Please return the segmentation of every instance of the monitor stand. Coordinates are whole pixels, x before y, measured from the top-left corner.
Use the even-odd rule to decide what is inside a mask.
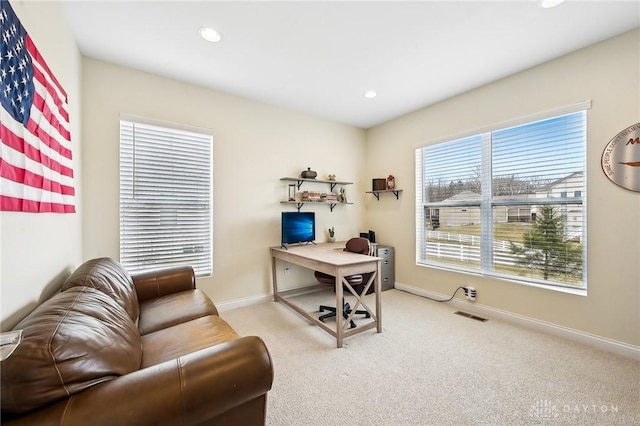
[[[301,243],[296,243],[302,245],[307,245],[309,244],[318,245],[314,242],[316,241],[309,241]],[[281,244],[281,248],[288,250],[286,244]]]

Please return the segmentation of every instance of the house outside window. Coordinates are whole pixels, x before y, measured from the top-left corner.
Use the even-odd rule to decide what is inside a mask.
[[[157,124],[135,119],[124,119],[120,120],[120,261],[131,272],[180,265],[191,265],[197,276],[210,276],[212,271],[212,137],[210,133]]]
[[[584,102],[569,109],[534,121],[522,122],[478,134],[421,147],[416,150],[416,242],[417,264],[479,274],[553,288],[586,289],[586,184],[585,175],[586,129],[586,113],[589,103]]]

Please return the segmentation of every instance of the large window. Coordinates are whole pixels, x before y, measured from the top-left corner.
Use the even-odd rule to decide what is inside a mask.
[[[212,233],[211,229],[212,211],[212,135],[123,119],[120,123],[120,260],[129,271],[136,271],[185,264],[193,266],[197,276],[206,276],[212,273]]]
[[[572,288],[586,288],[586,194],[585,185],[586,109],[589,105],[585,102],[567,113],[423,147],[416,150],[417,263],[538,284]]]

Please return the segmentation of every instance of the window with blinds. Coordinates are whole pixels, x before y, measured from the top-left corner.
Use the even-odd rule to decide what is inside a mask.
[[[193,266],[197,276],[209,276],[212,271],[212,135],[122,119],[120,123],[120,261],[130,272],[185,264]]]
[[[586,129],[586,104],[580,104],[571,112],[416,149],[417,263],[538,284],[586,289],[586,184],[585,173]]]

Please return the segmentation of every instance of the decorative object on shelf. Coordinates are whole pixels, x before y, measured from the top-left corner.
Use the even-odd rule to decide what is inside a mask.
[[[332,227],[328,229],[329,238],[329,242],[334,242],[336,241],[335,236],[335,231],[333,225]]]
[[[322,197],[320,192],[310,191],[308,192],[307,201],[310,202],[320,202],[322,201]]]
[[[301,172],[301,177],[307,179],[315,179],[317,176],[317,172],[310,169],[310,167],[308,167],[306,171]]]
[[[621,187],[636,192],[640,192],[640,123],[636,123],[617,134],[606,146],[602,155],[601,164],[604,173],[612,182]]]
[[[294,184],[289,184],[288,187],[288,201],[295,201],[296,187],[296,185]]]
[[[336,179],[336,175],[334,174],[328,174],[328,176],[327,176],[329,181],[335,181]]]
[[[389,175],[386,181],[386,189],[389,190],[395,190],[395,179],[393,175]]]
[[[387,186],[387,184],[386,179],[382,178],[375,178],[373,179],[372,180],[372,190],[374,191],[385,190]]]
[[[343,203],[347,203],[346,191],[345,188],[340,188],[339,192],[338,201]]]
[[[308,202],[309,200],[309,192],[307,191],[303,191],[302,194],[302,202]]]

